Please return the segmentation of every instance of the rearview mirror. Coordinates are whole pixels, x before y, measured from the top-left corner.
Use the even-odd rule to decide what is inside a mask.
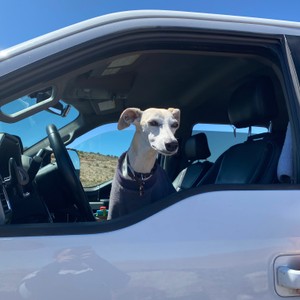
[[[46,111],[47,111],[54,114],[58,115],[62,117],[66,117],[69,112],[71,108],[72,107],[68,104],[64,106],[60,101],[54,105],[46,109]]]
[[[65,105],[60,101],[59,101],[45,109],[47,110],[45,111],[64,117],[67,115],[71,107],[69,104]],[[41,90],[33,93],[29,95],[31,98],[36,100],[36,103],[39,103],[44,101],[50,97],[53,92],[53,88],[51,87],[44,90]]]

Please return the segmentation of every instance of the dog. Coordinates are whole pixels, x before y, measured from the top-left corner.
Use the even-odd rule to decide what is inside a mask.
[[[133,124],[136,128],[134,135],[128,150],[120,156],[112,184],[109,202],[109,207],[108,220],[122,216],[137,210],[149,204],[157,201],[176,191],[171,181],[165,172],[157,162],[157,157],[158,153],[165,155],[174,155],[178,150],[178,142],[174,135],[180,124],[180,110],[176,108],[160,109],[162,108],[150,108],[143,111],[138,108],[127,108],[121,113],[118,123],[118,129],[121,130],[126,128]]]

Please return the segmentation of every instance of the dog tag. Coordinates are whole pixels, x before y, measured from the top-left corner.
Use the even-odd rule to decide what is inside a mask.
[[[144,183],[141,183],[139,187],[139,190],[140,196],[143,196],[144,192]]]

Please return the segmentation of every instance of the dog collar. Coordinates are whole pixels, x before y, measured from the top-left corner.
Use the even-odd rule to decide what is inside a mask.
[[[144,192],[144,190],[145,180],[146,180],[151,177],[154,172],[156,168],[156,163],[155,165],[151,171],[150,173],[141,173],[134,171],[130,164],[130,162],[128,156],[129,155],[126,155],[127,171],[128,175],[137,182],[137,183],[139,187],[139,192],[140,196],[143,196]]]

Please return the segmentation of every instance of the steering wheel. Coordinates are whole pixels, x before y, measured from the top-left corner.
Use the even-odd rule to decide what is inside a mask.
[[[92,210],[89,204],[88,200],[81,183],[76,173],[75,169],[65,146],[57,129],[55,125],[49,124],[46,128],[46,130],[50,144],[55,156],[58,168],[63,177],[64,181],[67,185],[67,189],[71,191],[71,196],[75,204],[78,208],[82,215],[85,221],[95,221]]]

